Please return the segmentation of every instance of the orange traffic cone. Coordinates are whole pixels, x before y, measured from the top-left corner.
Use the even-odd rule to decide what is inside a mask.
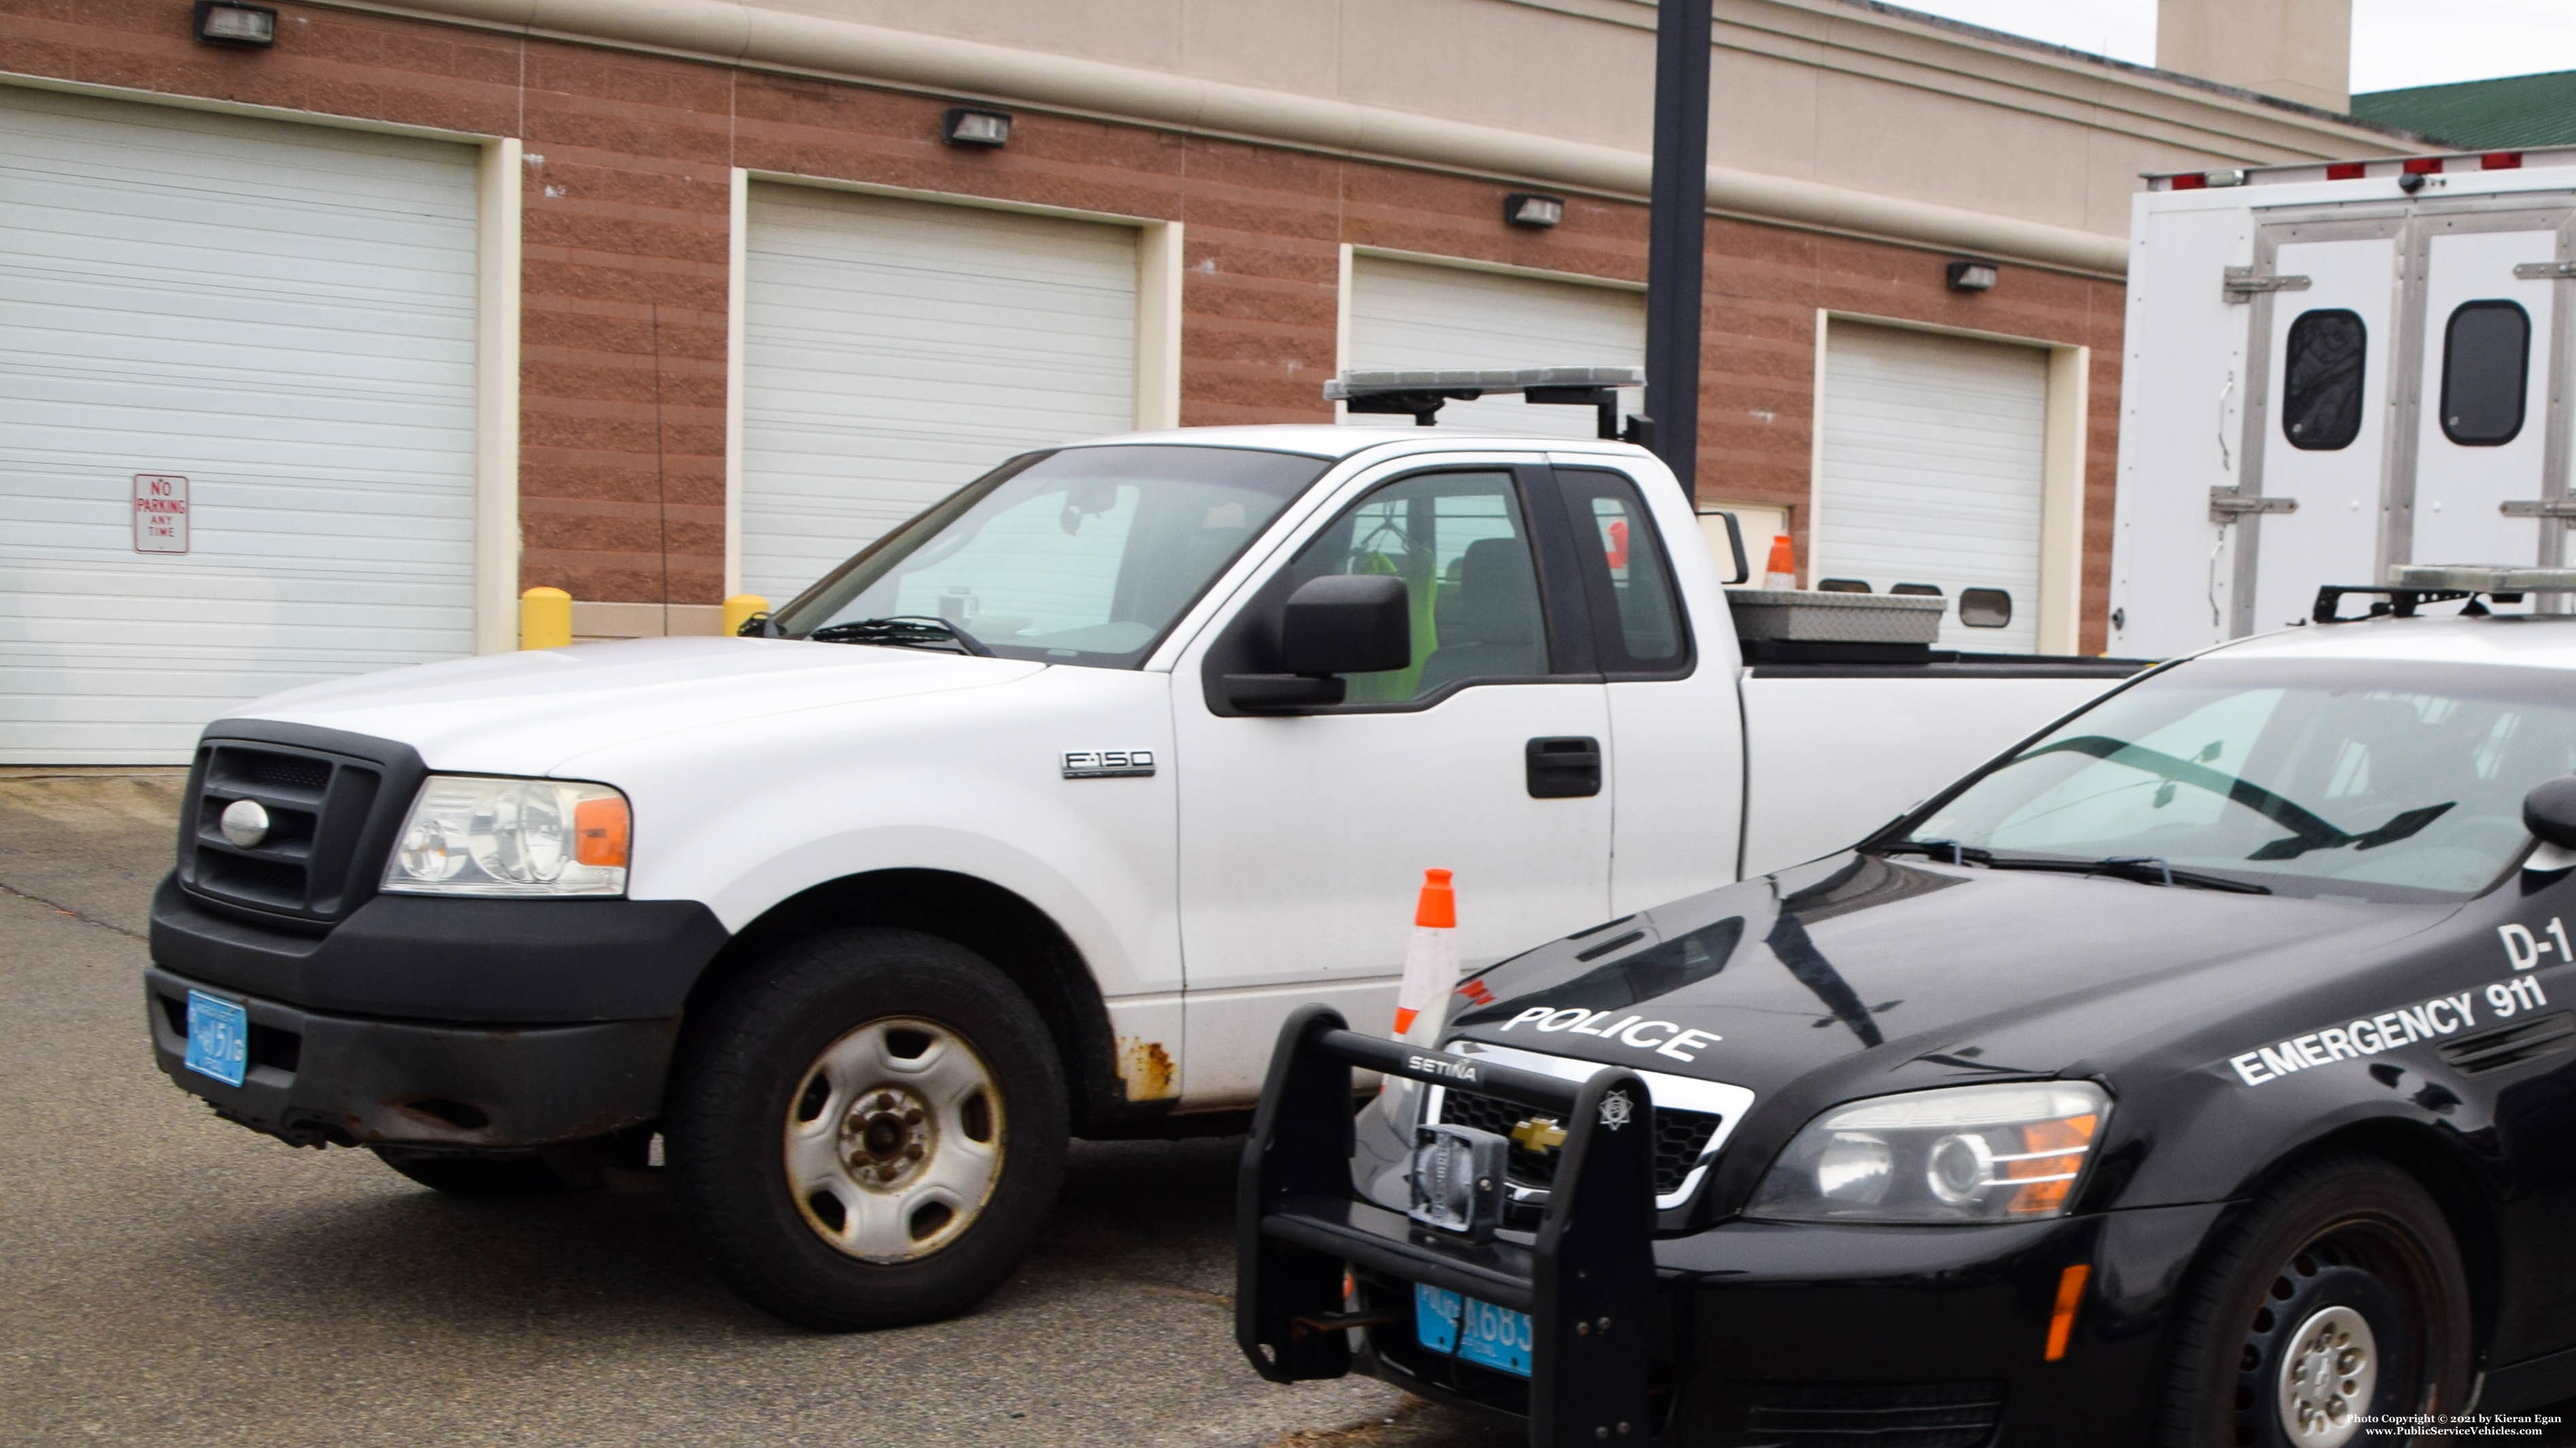
[[[1777,534],[1773,541],[1767,566],[1765,587],[1771,589],[1796,589],[1796,568],[1792,538],[1787,534]]]
[[[1451,870],[1427,869],[1418,900],[1415,929],[1399,991],[1394,1027],[1395,1035],[1417,1045],[1435,1044],[1446,1017],[1446,998],[1456,982],[1459,960],[1455,936],[1456,912]]]

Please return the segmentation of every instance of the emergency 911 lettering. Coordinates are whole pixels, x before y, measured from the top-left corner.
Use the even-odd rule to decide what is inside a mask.
[[[2259,1085],[2303,1069],[2328,1065],[2339,1059],[2353,1059],[2440,1036],[2450,1036],[2477,1023],[2475,1001],[2480,992],[2474,990],[2430,998],[2405,1007],[2281,1041],[2235,1057],[2228,1062],[2248,1086]],[[2482,993],[2497,1020],[2549,1003],[2538,978],[2525,975],[2486,985]]]

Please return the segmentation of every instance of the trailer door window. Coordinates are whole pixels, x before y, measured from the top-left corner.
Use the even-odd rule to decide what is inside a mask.
[[[2285,438],[2293,447],[2305,450],[2338,450],[2350,445],[2358,435],[2363,413],[2363,386],[2367,348],[2365,324],[2357,313],[2347,309],[2323,309],[2304,312],[2292,322],[2287,337],[2282,415]]]
[[[2466,302],[2454,311],[2447,325],[2441,391],[2441,423],[2445,437],[2462,446],[2501,446],[2519,434],[2525,415],[2531,323],[2527,312],[2516,302],[2498,299]]]

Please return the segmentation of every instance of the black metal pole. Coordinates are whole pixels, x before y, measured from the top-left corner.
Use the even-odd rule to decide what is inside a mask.
[[[1645,409],[1653,424],[1652,448],[1677,476],[1685,493],[1694,495],[1697,448],[1709,81],[1713,0],[1659,0],[1649,262]]]

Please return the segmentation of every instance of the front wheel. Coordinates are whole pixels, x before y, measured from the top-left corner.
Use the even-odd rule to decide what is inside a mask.
[[[2229,1231],[2205,1263],[2177,1318],[2175,1365],[2165,1402],[2163,1441],[2178,1448],[2233,1444],[2253,1448],[2344,1448],[2389,1415],[2458,1413],[2471,1377],[2471,1319],[2460,1253],[2439,1206],[2411,1177],[2372,1157],[2339,1157],[2300,1167],[2266,1192]]]
[[[781,948],[719,999],[690,1040],[675,1078],[665,1129],[674,1183],[727,1283],[752,1303],[796,1324],[836,1331],[949,1317],[985,1296],[1023,1257],[1052,1206],[1061,1177],[1068,1129],[1062,1075],[1047,1031],[1027,996],[988,962],[951,942],[909,930],[846,930]]]

